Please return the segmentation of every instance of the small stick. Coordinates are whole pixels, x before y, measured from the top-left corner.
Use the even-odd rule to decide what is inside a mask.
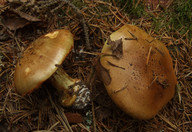
[[[89,36],[88,31],[89,31],[84,18],[82,18],[82,22],[84,31],[85,37],[87,48],[87,49],[91,49],[89,38]]]
[[[100,56],[101,54],[102,53],[98,53],[94,52],[96,53],[92,52],[81,51],[78,53],[83,54],[81,53],[86,54],[97,56]]]
[[[48,1],[38,8],[41,9],[42,9],[55,4],[59,2],[60,2],[60,0],[57,0],[53,1]]]
[[[64,4],[65,3],[61,3],[60,5],[51,10],[51,14],[52,13],[61,8]]]
[[[125,87],[127,86],[124,87],[113,91],[114,95],[115,94],[127,88]]]
[[[115,12],[114,13],[110,7],[109,9],[112,13],[121,23],[126,24],[123,20],[118,17]]]
[[[87,131],[88,132],[92,132],[89,130],[87,130],[89,129],[85,127],[82,123],[78,123],[78,126]]]
[[[112,63],[109,61],[107,61],[109,65],[113,66],[114,67],[119,68],[123,70],[125,70],[125,68],[123,67],[121,67]]]
[[[14,38],[16,43],[20,51],[22,51],[22,49],[19,43],[17,38],[15,36]]]
[[[157,80],[158,76],[155,76],[155,77],[152,81],[148,88],[150,88],[155,81]]]
[[[155,39],[149,40],[145,39],[148,43],[152,43]]]
[[[59,121],[57,122],[50,127],[48,131],[52,131],[50,130],[54,129],[54,127],[56,127],[60,122]]]
[[[96,132],[97,131],[96,126],[96,121],[95,114],[95,110],[93,100],[92,103],[92,110],[93,122],[93,132]]]
[[[151,53],[152,47],[150,47],[149,50],[147,58],[146,65],[148,65]]]
[[[156,47],[155,48],[163,57],[164,55],[164,53]]]
[[[61,0],[64,1],[66,3],[78,13],[81,20],[81,22],[83,26],[85,37],[87,49],[90,49],[91,47],[89,39],[88,29],[85,19],[84,20],[83,15],[79,9],[73,4],[69,1],[67,0]]]
[[[56,105],[53,101],[51,95],[47,89],[46,88],[48,95],[48,96],[52,106],[53,106],[58,114],[58,117],[63,125],[67,132],[73,132],[72,128],[71,128],[67,119],[64,113],[59,109],[62,109],[58,106],[56,106]]]
[[[129,39],[131,38],[126,38],[126,40],[130,40],[128,39],[133,40],[138,40],[138,39],[134,34],[129,31],[128,31],[131,35],[133,38]]]
[[[159,118],[160,118],[173,128],[173,129],[178,131],[180,132],[182,131],[178,129],[176,125],[175,125],[166,118],[163,116],[159,114],[158,113]]]

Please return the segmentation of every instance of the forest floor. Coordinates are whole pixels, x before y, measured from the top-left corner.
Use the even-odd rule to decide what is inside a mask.
[[[175,131],[181,132],[192,131],[192,33],[192,13],[191,15],[192,5],[191,1],[184,2],[170,0],[168,1],[160,0],[161,4],[156,0],[151,1],[131,0],[123,1],[107,0],[103,1],[95,0],[73,0],[71,3],[66,0],[58,0],[54,1],[50,0],[7,0],[10,1],[0,0],[0,57],[0,131],[5,132],[26,132],[33,131],[40,132],[45,131],[50,131],[98,132],[148,132],[156,131],[160,132]],[[153,37],[163,42],[168,48],[173,60],[174,68],[177,78],[177,86],[174,98],[153,118],[149,120],[140,120],[134,119],[123,112],[111,101],[102,83],[98,78],[95,71],[95,66],[103,45],[110,34],[125,24],[132,24],[137,26],[144,30]],[[14,72],[17,60],[20,58],[24,50],[37,38],[53,30],[62,28],[69,29],[74,36],[74,48],[62,65],[69,76],[81,78],[90,89],[92,94],[91,98],[91,102],[84,110],[78,110],[71,108],[64,108],[59,105],[56,92],[48,92],[55,89],[45,90],[47,86],[43,86],[29,95],[22,97],[15,92],[14,82]]]

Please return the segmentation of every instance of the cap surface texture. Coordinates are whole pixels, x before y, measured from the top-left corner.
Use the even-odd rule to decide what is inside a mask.
[[[156,115],[165,104],[174,96],[176,83],[177,82],[175,74],[173,68],[172,60],[168,50],[165,45],[161,42],[155,39],[149,35],[144,31],[135,26],[131,25],[125,25],[118,30],[110,35],[104,46],[102,50],[102,55],[100,59],[97,67],[97,71],[106,88],[109,95],[116,104],[124,111],[133,117],[141,119],[149,119]]]

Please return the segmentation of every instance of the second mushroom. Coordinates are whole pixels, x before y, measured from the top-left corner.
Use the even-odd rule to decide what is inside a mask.
[[[89,103],[90,99],[90,92],[88,88],[83,84],[81,80],[71,78],[60,66],[66,57],[72,49],[74,44],[73,35],[68,30],[60,29],[42,36],[34,41],[24,52],[22,56],[18,61],[16,65],[14,80],[16,90],[19,94],[24,95],[31,93],[34,90],[40,87],[41,84],[47,80],[56,88],[62,93],[60,100],[61,104],[66,107],[71,106],[75,107],[79,109],[83,108]]]
[[[171,57],[168,50],[165,45],[161,42],[155,39],[149,35],[144,31],[133,25],[126,24],[116,31],[112,33],[104,45],[102,49],[102,54],[99,60],[97,67],[97,72],[104,84],[109,95],[116,104],[125,112],[133,117],[141,119],[149,119],[155,116],[162,108],[166,103],[173,98],[177,81],[174,71]]]

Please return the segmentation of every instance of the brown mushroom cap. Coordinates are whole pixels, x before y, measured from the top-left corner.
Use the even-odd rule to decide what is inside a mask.
[[[60,65],[69,53],[73,47],[73,37],[69,30],[57,30],[55,31],[42,36],[34,41],[24,52],[20,59],[18,60],[15,71],[14,81],[16,90],[19,94],[24,95],[30,93],[35,89],[36,89],[54,73],[57,69],[57,65]]]
[[[123,111],[127,113],[133,117],[140,119],[149,119],[155,116],[161,109],[174,95],[175,91],[175,87],[177,82],[173,67],[172,60],[168,50],[165,45],[161,42],[153,38],[145,32],[137,27],[132,25],[125,25],[115,32],[111,34],[109,38],[106,42],[102,50],[103,55],[101,56],[98,64],[96,69],[102,81],[103,81],[108,93],[112,99]]]

